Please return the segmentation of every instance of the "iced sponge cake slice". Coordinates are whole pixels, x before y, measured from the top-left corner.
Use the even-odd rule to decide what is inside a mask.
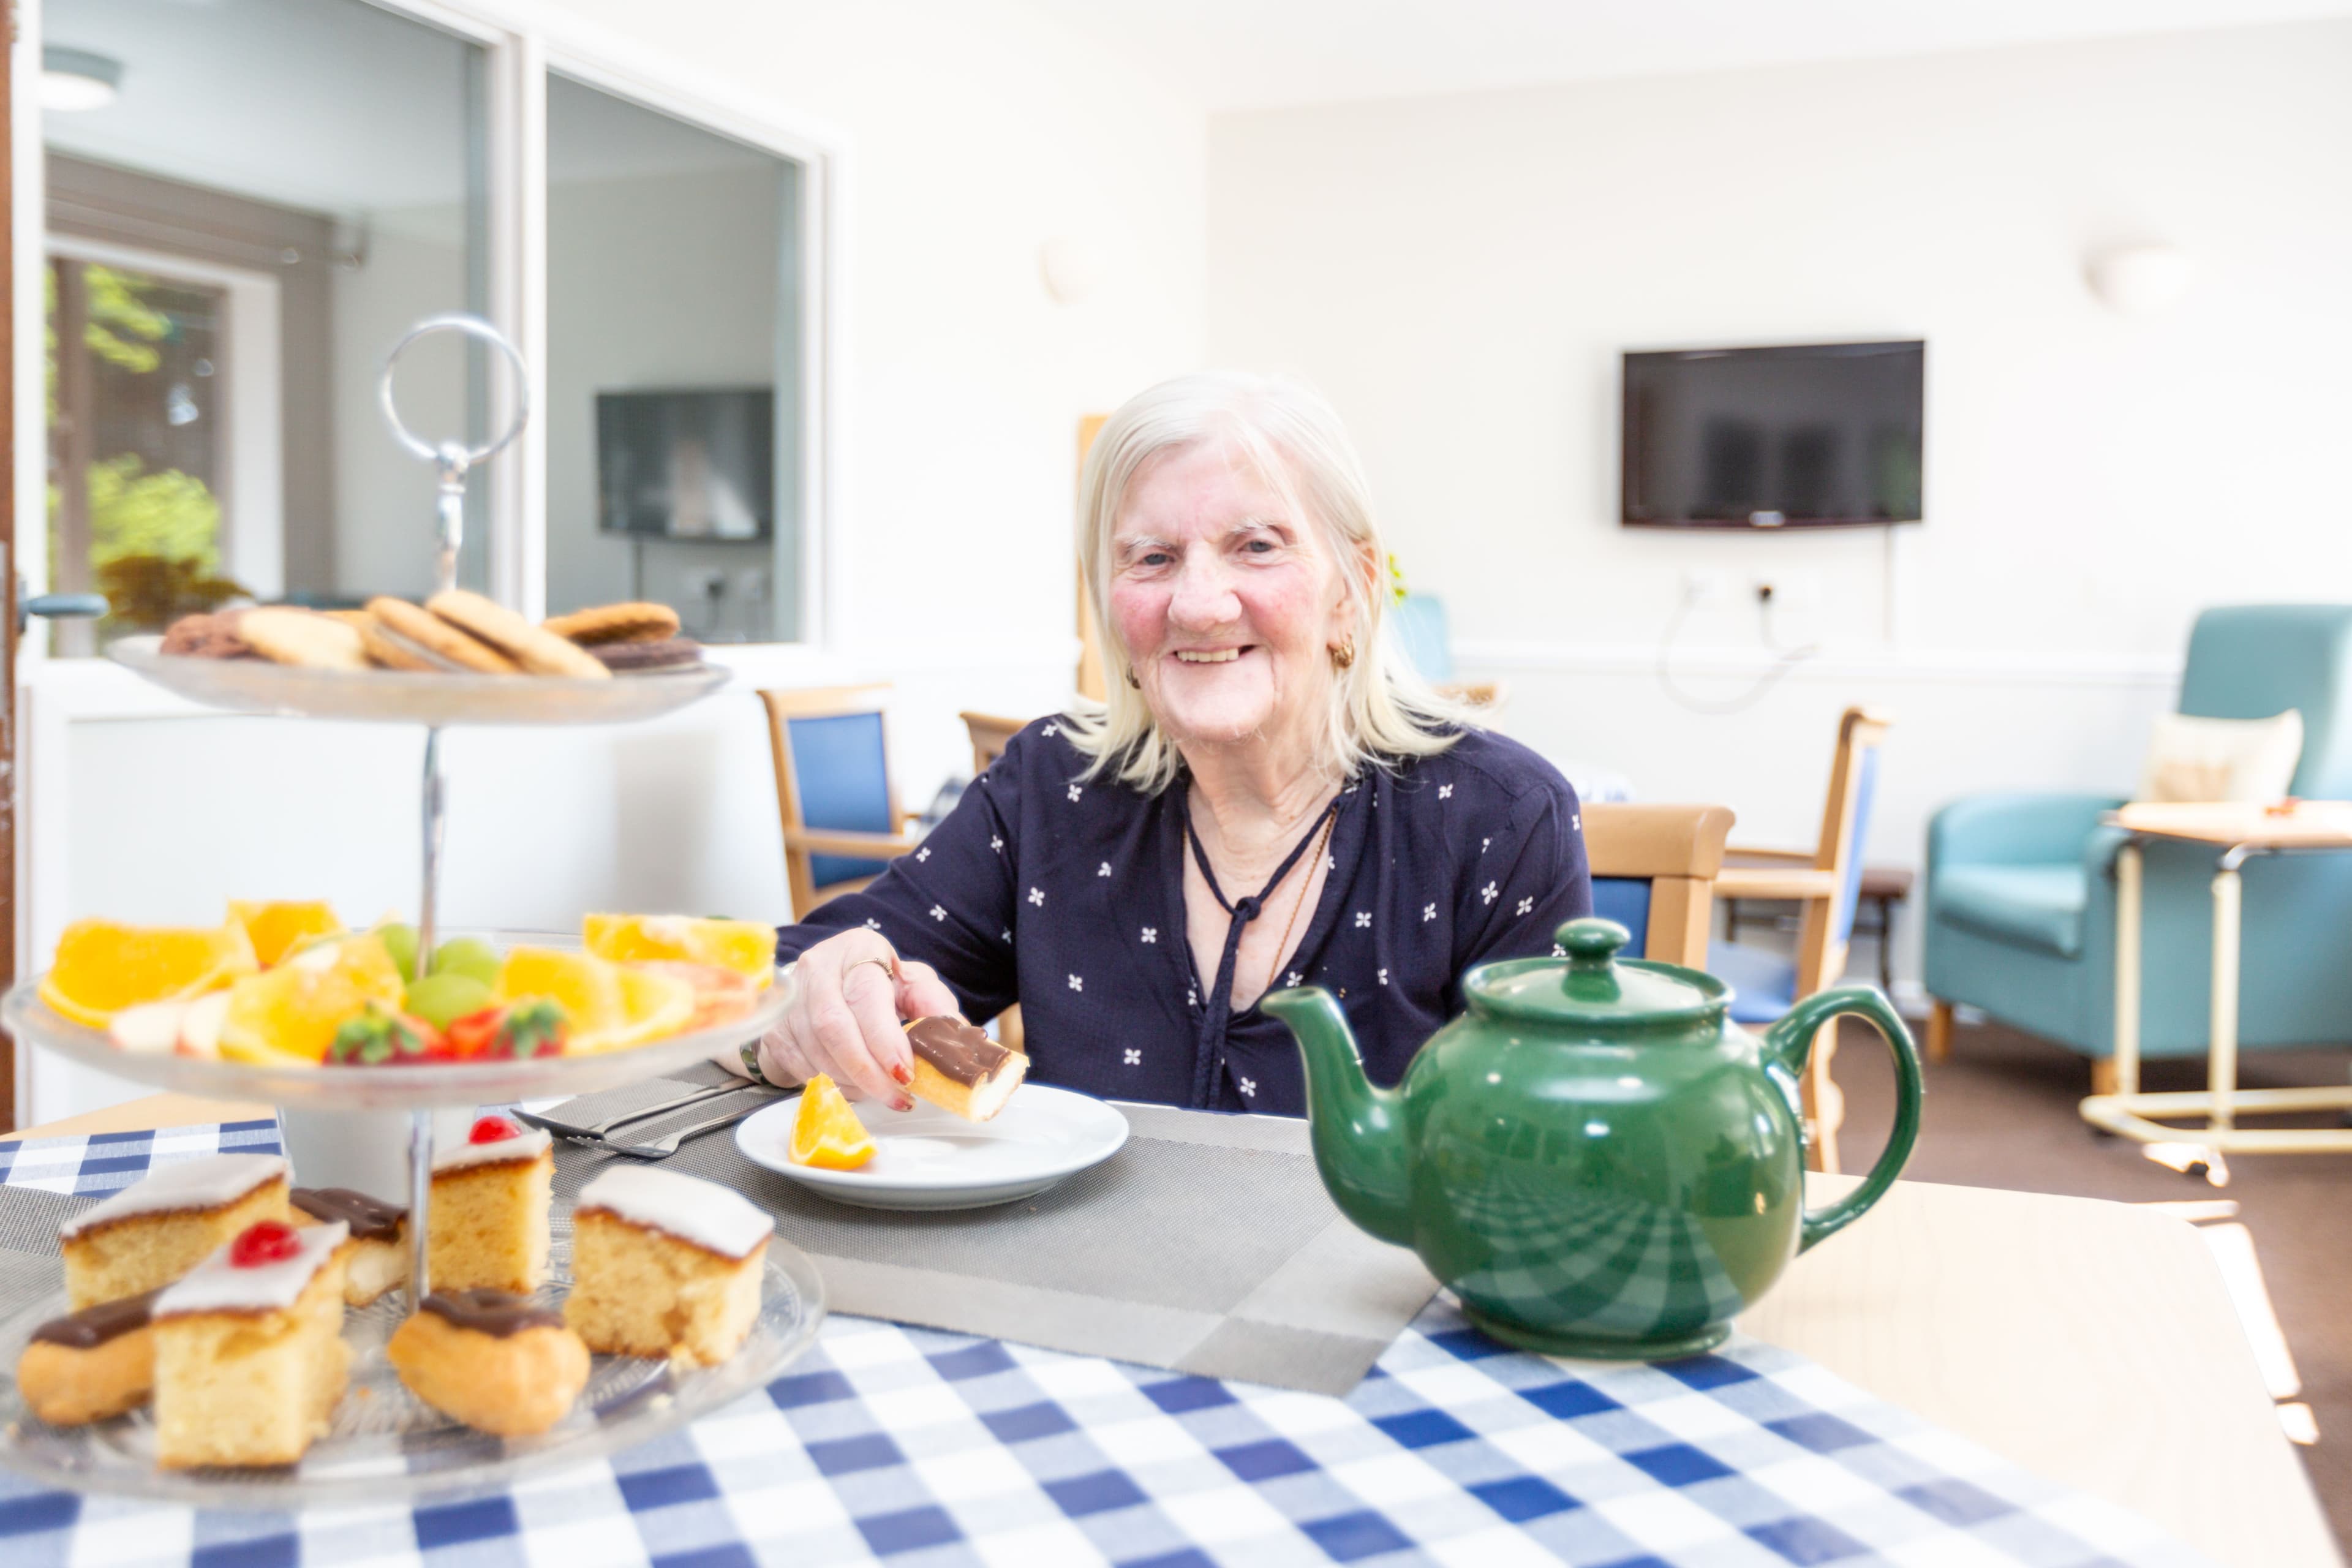
[[[279,1156],[230,1152],[209,1155],[155,1167],[148,1175],[79,1214],[60,1228],[59,1237],[69,1304],[76,1311],[99,1303],[144,1293],[173,1283],[228,1240],[259,1220],[288,1218],[288,1165]]]
[[[314,1438],[324,1434],[347,1382],[348,1350],[342,1338],[345,1225],[340,1222],[300,1227],[268,1219],[249,1227],[160,1294],[152,1304],[157,1463],[169,1469],[207,1466],[277,1466],[297,1463]]]
[[[485,1116],[475,1121],[466,1143],[436,1152],[427,1226],[429,1285],[436,1290],[495,1289],[528,1295],[545,1281],[551,1242],[549,1211],[554,1172],[551,1137],[542,1130],[527,1130],[501,1116]]]
[[[654,1168],[625,1165],[607,1171],[583,1188],[573,1215],[572,1288],[565,1306],[565,1320],[593,1351],[710,1365],[724,1361],[740,1346],[759,1314],[764,1255],[773,1227],[771,1217],[739,1194],[708,1182]]]

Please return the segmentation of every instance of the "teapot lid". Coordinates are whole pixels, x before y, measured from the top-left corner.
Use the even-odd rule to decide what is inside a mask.
[[[1657,962],[1615,958],[1631,938],[1626,927],[1606,919],[1588,917],[1566,922],[1556,931],[1557,949],[1566,956],[1505,961],[1479,966],[1464,980],[1465,994],[1484,1012],[1544,1023],[1585,1025],[1612,1029],[1697,1023],[1723,1011],[1732,992],[1722,981],[1698,971]]]

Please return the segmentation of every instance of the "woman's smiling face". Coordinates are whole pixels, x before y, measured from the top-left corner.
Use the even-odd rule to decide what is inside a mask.
[[[1115,626],[1157,722],[1174,742],[1226,743],[1254,736],[1307,737],[1335,678],[1327,650],[1343,640],[1349,619],[1341,579],[1319,528],[1294,510],[1248,463],[1221,445],[1205,444],[1170,450],[1139,468],[1129,487],[1113,531],[1110,600]]]

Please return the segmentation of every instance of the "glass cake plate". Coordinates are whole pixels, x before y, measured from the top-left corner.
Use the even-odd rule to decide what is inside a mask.
[[[316,669],[249,659],[229,660],[162,654],[158,635],[121,638],[109,647],[110,658],[176,694],[206,706],[236,711],[302,718],[423,724],[431,727],[459,725],[561,725],[628,722],[659,717],[688,704],[725,685],[732,673],[723,667],[708,664],[674,671],[635,674],[602,680],[554,677]]]
[[[454,1490],[495,1489],[528,1474],[606,1456],[652,1438],[726,1405],[772,1380],[813,1342],[824,1317],[824,1286],[807,1256],[777,1237],[766,1247],[761,1310],[746,1342],[730,1360],[710,1368],[675,1367],[667,1362],[596,1354],[586,1386],[565,1419],[540,1437],[507,1439],[475,1432],[441,1415],[408,1392],[384,1354],[384,1345],[407,1311],[404,1291],[395,1289],[364,1308],[347,1310],[343,1334],[352,1350],[350,1384],[332,1417],[331,1428],[296,1467],[163,1470],[154,1463],[155,1432],[150,1409],[82,1426],[52,1427],[30,1413],[11,1379],[0,1384],[0,1463],[57,1487],[141,1496],[205,1506],[284,1510],[320,1505],[387,1503]],[[13,1368],[37,1326],[68,1310],[62,1288],[0,1324],[0,1357]],[[550,1283],[536,1299],[559,1306],[570,1285],[571,1218],[566,1213],[553,1217]]]
[[[77,1023],[52,1010],[38,995],[42,974],[11,987],[0,1004],[0,1026],[14,1037],[116,1077],[209,1098],[319,1110],[409,1110],[491,1104],[589,1094],[652,1078],[709,1058],[716,1051],[758,1038],[781,1019],[791,997],[788,985],[773,983],[757,995],[750,1011],[718,1026],[610,1052],[515,1060],[370,1067],[265,1065],[193,1057],[130,1052],[114,1046],[105,1031]],[[509,931],[458,931],[446,934],[480,936],[501,952],[517,944],[578,948],[579,936]]]

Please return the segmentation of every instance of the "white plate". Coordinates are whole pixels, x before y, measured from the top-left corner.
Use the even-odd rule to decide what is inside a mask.
[[[1116,1109],[1090,1097],[1042,1084],[1021,1086],[994,1119],[976,1124],[924,1101],[904,1113],[868,1102],[852,1106],[877,1146],[874,1159],[856,1171],[831,1171],[793,1164],[787,1154],[800,1101],[797,1094],[740,1122],[735,1140],[747,1158],[836,1201],[866,1208],[944,1210],[989,1206],[1032,1195],[1115,1154],[1129,1137],[1129,1123]]]

